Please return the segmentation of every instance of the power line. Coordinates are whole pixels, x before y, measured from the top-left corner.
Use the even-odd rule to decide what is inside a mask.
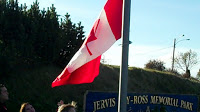
[[[167,47],[155,50],[150,51],[148,52],[135,54],[138,55],[143,55],[156,52],[166,49],[173,47],[174,46],[170,46],[168,47]]]

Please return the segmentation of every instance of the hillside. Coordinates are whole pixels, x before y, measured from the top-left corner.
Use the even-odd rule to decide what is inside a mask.
[[[57,102],[62,99],[67,103],[73,100],[78,102],[78,112],[82,112],[83,104],[84,94],[87,90],[100,91],[106,91],[104,92],[113,91],[118,91],[119,66],[101,65],[100,72],[99,76],[95,79],[93,83],[89,84],[75,85],[67,85],[59,87],[51,88],[51,83],[57,76],[62,70],[62,69],[52,65],[38,65],[34,67],[27,67],[29,66],[19,68],[12,74],[8,78],[0,79],[0,83],[4,83],[7,87],[9,92],[10,99],[8,105],[9,110],[14,112],[19,111],[22,102],[30,102],[35,108],[39,112],[55,112],[57,107]],[[188,79],[183,78],[167,73],[151,70],[147,70],[138,68],[130,67],[129,70],[128,88],[128,92],[147,93],[162,93],[185,94],[195,94],[200,95],[200,82]]]

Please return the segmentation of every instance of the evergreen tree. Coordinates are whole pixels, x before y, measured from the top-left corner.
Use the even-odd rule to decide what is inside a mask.
[[[69,14],[67,13],[65,16],[65,17],[64,21],[61,22],[61,26],[60,27],[62,31],[61,36],[62,39],[60,40],[63,40],[61,46],[62,44],[62,48],[60,54],[60,59],[59,63],[62,65],[66,65],[70,60],[75,53],[79,49],[83,42],[84,38],[84,33],[83,28],[85,27],[81,26],[81,22],[77,24],[79,25],[77,26],[74,24],[72,22]]]
[[[57,14],[56,9],[53,4],[48,10],[43,9],[42,12],[39,7],[39,3],[37,0],[32,4],[30,9],[27,9],[26,4],[18,6],[18,0],[1,0],[0,3],[0,57],[8,64],[3,64],[10,66],[31,64],[38,63],[51,63],[56,62],[62,65],[66,65],[71,58],[74,54],[80,47],[84,39],[84,35],[83,26],[81,26],[81,22],[76,25],[72,22],[68,13],[65,16],[65,21],[61,20],[60,24],[58,20],[59,19]],[[10,67],[5,67],[8,68]]]

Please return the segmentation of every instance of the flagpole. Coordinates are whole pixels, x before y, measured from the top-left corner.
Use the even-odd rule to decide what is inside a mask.
[[[129,38],[130,22],[130,12],[131,0],[123,0],[123,19],[122,23],[123,21],[122,28],[123,26],[122,45],[122,56],[120,69],[119,84],[119,88],[118,105],[118,112],[127,112],[127,94],[128,78],[128,60],[129,44]]]

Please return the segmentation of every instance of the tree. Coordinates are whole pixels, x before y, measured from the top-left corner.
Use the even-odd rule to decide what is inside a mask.
[[[179,53],[179,54],[175,59],[175,64],[177,67],[178,68],[184,71],[185,72],[184,76],[188,78],[190,77],[190,71],[192,68],[193,67],[196,65],[197,65],[198,61],[197,57],[197,53],[191,50],[188,51],[184,53]]]
[[[166,64],[162,61],[158,60],[150,60],[145,66],[145,68],[159,70],[160,71],[164,71],[166,67],[163,65]]]
[[[60,44],[62,45],[61,48],[59,61],[57,61],[58,64],[62,66],[65,66],[70,60],[73,56],[78,50],[81,46],[85,38],[84,32],[83,29],[84,28],[81,24],[81,22],[80,22],[77,24],[78,26],[72,22],[69,14],[67,12],[64,19],[64,21],[61,21],[60,30],[61,28],[61,35],[60,40],[62,40]]]
[[[200,68],[199,70],[196,77],[198,77],[196,78],[200,80]]]
[[[46,10],[40,10],[38,0],[35,1],[28,10],[26,4],[18,6],[18,0],[0,0],[0,58],[1,56],[0,63],[7,63],[2,65],[16,66],[17,65],[33,65],[39,63],[55,63],[59,62],[64,65],[69,61],[78,49],[79,49],[83,42],[85,37],[83,29],[84,28],[81,24],[81,22],[75,24],[71,21],[70,16],[68,13],[65,16],[65,20],[60,22],[56,9],[53,4]],[[0,73],[2,70],[0,68]],[[10,67],[5,67],[8,68]]]

